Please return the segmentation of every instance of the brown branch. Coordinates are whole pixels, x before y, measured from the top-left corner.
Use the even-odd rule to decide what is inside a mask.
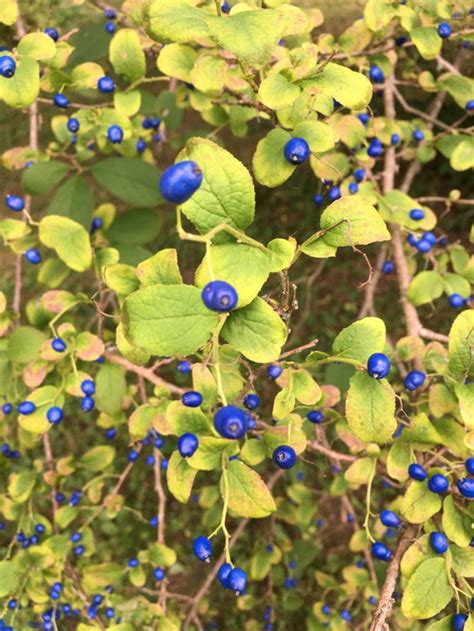
[[[316,441],[307,441],[307,446],[316,451],[332,459],[348,462],[354,462],[358,457],[351,455],[337,452],[329,448],[324,446]]]
[[[406,112],[411,113],[425,120],[438,127],[447,131],[452,132],[454,128],[438,120],[434,117],[408,104],[402,95],[395,86],[394,88],[394,93],[397,100],[401,105]]]
[[[464,199],[452,200],[446,197],[436,196],[423,196],[416,198],[420,203],[429,202],[440,202],[448,204],[467,205],[474,205],[474,199]]]
[[[432,340],[441,342],[442,343],[448,343],[449,341],[449,337],[445,335],[432,331],[423,327],[419,330],[419,335],[424,338]]]
[[[120,366],[131,372],[132,372],[142,377],[154,385],[165,388],[176,394],[182,394],[185,390],[185,389],[168,382],[155,374],[152,369],[136,365],[122,357],[114,354],[107,350],[104,354],[107,360]]]
[[[409,526],[401,537],[398,547],[389,565],[376,610],[374,613],[369,631],[385,631],[386,627],[386,620],[390,614],[394,603],[393,594],[396,584],[399,572],[400,562],[404,554],[416,536],[418,530],[418,526]]]
[[[374,300],[375,293],[382,274],[382,267],[386,257],[387,249],[385,245],[382,245],[379,250],[376,260],[371,282],[365,285],[364,300],[358,315],[358,319],[364,318],[368,315],[375,315]]]
[[[280,355],[279,360],[280,360],[303,351],[307,350],[316,346],[319,341],[320,340],[316,339],[305,344],[290,350],[286,351]]]

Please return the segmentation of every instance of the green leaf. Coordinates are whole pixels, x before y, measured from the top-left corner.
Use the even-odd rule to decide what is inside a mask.
[[[436,226],[437,220],[436,214],[428,207],[421,204],[414,199],[402,192],[397,190],[392,190],[385,194],[379,201],[379,208],[381,215],[385,221],[397,223],[409,230],[413,231],[422,230],[426,231],[431,230]],[[415,208],[421,208],[425,213],[425,217],[419,221],[411,220],[409,211]]]
[[[235,54],[237,58],[246,63],[253,65],[264,65],[269,62],[282,33],[285,23],[284,14],[271,9],[256,9],[248,11],[234,12],[228,16],[216,17],[210,16],[207,20],[207,24],[212,37],[222,48]]]
[[[385,346],[386,330],[384,322],[380,318],[374,317],[367,317],[353,323],[341,331],[334,340],[332,351],[334,356],[353,359],[365,364],[370,356],[374,353],[382,352]]]
[[[139,112],[141,105],[141,93],[137,90],[132,90],[128,92],[114,92],[114,105],[118,113],[125,116],[133,116]]]
[[[197,59],[195,64],[190,74],[191,82],[197,90],[205,94],[219,95],[223,92],[227,74],[227,65],[224,60],[209,53],[201,53]]]
[[[107,232],[107,237],[116,243],[128,243],[143,244],[153,240],[159,232],[160,228],[160,217],[155,211],[148,208],[135,208],[127,211],[116,216],[112,225]]]
[[[34,434],[41,434],[49,430],[51,426],[46,417],[47,410],[53,405],[61,407],[64,403],[64,396],[59,394],[55,386],[47,385],[39,388],[28,395],[28,400],[36,404],[36,409],[31,415],[19,415],[19,423],[22,428]]]
[[[44,33],[37,32],[35,33],[29,33],[22,37],[17,47],[17,52],[23,56],[30,57],[38,61],[41,60],[50,59],[56,55],[56,45],[52,38]]]
[[[238,452],[239,448],[236,440],[228,440],[211,436],[199,436],[199,445],[197,450],[191,457],[187,459],[188,464],[195,469],[209,471],[217,468],[221,463],[223,453],[225,452],[228,457]]]
[[[408,468],[415,460],[414,454],[412,446],[397,441],[392,444],[388,453],[387,460],[387,471],[389,476],[402,482],[406,481],[408,478]]]
[[[18,16],[18,7],[17,0],[3,0],[2,4],[0,7],[0,23],[5,24],[9,26],[13,25],[16,21]],[[0,594],[2,596],[5,594]]]
[[[77,174],[67,179],[56,191],[46,210],[48,215],[56,215],[68,217],[82,225],[88,231],[90,228],[94,203],[92,189],[81,175]]]
[[[40,350],[47,337],[43,332],[29,326],[24,326],[16,329],[10,336],[8,340],[8,355],[11,361],[15,363],[26,364],[35,360],[39,359]]]
[[[231,313],[222,330],[222,336],[225,340],[246,357],[252,361],[264,363],[276,360],[281,353],[281,349],[287,338],[287,331],[286,327],[280,318],[270,306],[260,298],[256,297],[248,306]]]
[[[470,383],[464,385],[458,384],[455,389],[459,404],[459,408],[462,419],[468,428],[474,429],[474,384]]]
[[[207,417],[200,408],[190,408],[182,404],[181,401],[174,401],[167,407],[166,414],[166,421],[171,430],[175,435],[179,436],[187,432],[191,432],[196,434],[207,433],[210,429],[210,424]]]
[[[469,578],[474,578],[474,549],[470,546],[460,547],[455,544],[450,544],[450,551],[452,555],[453,565],[454,571],[461,576]]]
[[[417,619],[424,619],[431,618],[444,608],[448,604],[452,597],[452,590],[448,579],[448,575],[446,567],[446,562],[444,558],[436,558],[432,559],[428,559],[419,565],[409,579],[402,597],[401,608],[403,614],[409,617]]]
[[[418,444],[436,444],[442,442],[440,436],[428,417],[423,411],[412,418],[412,421],[410,427],[405,427],[403,432],[399,439],[403,442],[408,442]]]
[[[67,528],[76,518],[79,514],[79,509],[75,506],[68,506],[61,506],[56,512],[55,517],[55,523],[62,529]]]
[[[285,386],[276,396],[273,403],[272,416],[277,420],[282,420],[288,417],[295,407],[296,403],[296,398],[294,392]]]
[[[308,245],[302,244],[301,247],[301,251],[308,256],[315,258],[327,258],[336,256],[337,248],[326,243],[322,237],[318,239],[307,244]]]
[[[157,61],[158,69],[165,75],[176,78],[185,82],[191,82],[190,74],[198,55],[192,47],[175,43],[167,45],[161,49]]]
[[[12,561],[0,561],[0,597],[4,597],[15,593],[20,579],[19,573],[16,564]]]
[[[152,427],[153,420],[159,411],[156,407],[147,404],[139,406],[131,415],[129,419],[129,429],[131,436],[135,439],[144,439]]]
[[[429,60],[434,59],[440,54],[443,41],[439,36],[435,27],[428,27],[419,27],[415,28],[410,31],[410,37],[422,57]]]
[[[458,105],[460,107],[464,110],[467,102],[471,99],[474,92],[474,81],[472,78],[461,75],[461,74],[448,73],[438,77],[437,84],[440,90],[446,90]]]
[[[95,396],[98,409],[112,416],[117,413],[122,409],[123,402],[126,392],[126,381],[123,369],[118,365],[110,363],[106,363],[101,366],[96,378],[96,392]]]
[[[255,209],[255,194],[252,180],[250,174],[240,161],[218,145],[203,138],[193,138],[187,142],[185,150],[179,155],[180,159],[190,159],[197,163],[203,174],[203,180],[200,187],[189,200],[181,206],[184,213],[200,232],[204,233],[222,223],[228,224],[236,228],[244,229],[253,221]]]
[[[206,19],[208,14],[198,8],[191,6],[187,0],[154,0],[148,10],[149,25],[151,33],[158,41],[186,43],[195,41],[197,39],[209,37],[209,31]]]
[[[158,543],[154,543],[150,548],[150,559],[153,564],[157,566],[166,567],[172,566],[176,563],[177,557],[176,553],[173,549],[168,546]]]
[[[297,99],[301,92],[299,87],[293,84],[282,74],[276,73],[264,79],[260,85],[258,93],[259,100],[268,107],[275,110],[290,106]]]
[[[37,195],[47,193],[58,184],[65,176],[69,170],[69,166],[62,162],[51,160],[52,161],[34,163],[27,169],[23,172],[22,179],[22,186],[26,192],[32,195]]]
[[[423,523],[429,519],[441,509],[441,500],[439,495],[433,493],[428,489],[427,482],[418,482],[414,481],[408,488],[402,502],[401,512],[410,523],[419,524]]]
[[[85,453],[83,455],[80,459],[80,463],[87,469],[94,471],[100,471],[108,467],[114,460],[116,451],[115,448],[109,445],[100,445],[92,448]]]
[[[136,30],[127,28],[121,28],[114,35],[110,43],[109,53],[110,61],[116,73],[124,76],[132,83],[144,77],[146,70],[146,63],[145,54],[138,34]]]
[[[229,243],[221,245],[213,245],[207,248],[205,256],[196,272],[195,282],[198,287],[203,287],[214,278],[228,282],[236,289],[238,296],[237,309],[246,306],[256,297],[270,274],[270,259],[266,252],[255,247],[244,244]],[[210,270],[213,272],[212,277]]]
[[[284,147],[291,138],[291,135],[286,131],[280,128],[275,128],[270,131],[257,145],[252,164],[255,178],[259,183],[273,189],[285,182],[295,171],[296,167],[286,160],[284,153]]]
[[[30,106],[35,100],[39,93],[40,88],[39,73],[39,64],[33,59],[29,57],[23,57],[17,61],[16,71],[13,77],[9,78],[0,77],[0,100],[2,100],[9,106],[15,108],[25,108]]]
[[[360,458],[354,461],[346,470],[344,474],[345,479],[351,484],[356,485],[367,485],[374,470],[374,459],[369,457],[364,458]]]
[[[138,158],[111,157],[94,164],[91,168],[91,172],[94,177],[107,191],[131,205],[150,207],[160,204],[162,200],[158,190],[159,171],[152,165],[145,162]]]
[[[320,387],[314,380],[309,372],[304,369],[300,369],[296,370],[292,370],[292,390],[297,400],[304,405],[313,405],[320,400],[322,395]]]
[[[270,252],[270,272],[274,273],[279,272],[291,266],[296,250],[296,242],[291,236],[288,240],[279,238],[273,239],[267,244],[267,248]]]
[[[365,245],[375,242],[390,240],[390,234],[383,220],[377,210],[361,196],[347,196],[339,199],[328,206],[322,213],[320,223],[322,230],[328,230],[324,235],[324,242],[335,247],[354,245]]]
[[[422,271],[413,278],[408,288],[408,296],[410,300],[415,306],[419,306],[423,304],[427,304],[440,297],[443,293],[443,283],[441,275],[437,272],[433,271]]]
[[[469,517],[462,512],[456,505],[452,496],[450,495],[444,499],[442,521],[443,530],[448,538],[456,544],[461,547],[469,546],[471,540],[474,535],[474,528]]]
[[[143,287],[156,284],[170,285],[181,284],[183,281],[178,264],[177,251],[171,247],[160,251],[151,257],[141,262],[136,269],[136,274]]]
[[[472,139],[465,139],[457,145],[452,154],[450,160],[451,167],[456,171],[464,171],[474,167],[474,152],[472,144]]]
[[[121,297],[125,297],[135,291],[139,288],[139,282],[133,267],[125,264],[118,263],[106,266],[103,272],[104,279],[106,284]]]
[[[39,237],[41,242],[45,245],[55,250],[59,258],[71,269],[78,272],[82,272],[89,268],[92,262],[92,251],[88,232],[78,223],[67,217],[63,217],[56,215],[51,215],[41,219],[39,230]]]
[[[372,98],[372,83],[362,74],[354,71],[344,66],[333,63],[328,63],[321,69],[317,69],[313,77],[303,80],[301,83],[303,87],[315,88],[325,94],[336,100],[344,106],[351,109],[358,110],[362,110],[368,105]]]
[[[36,477],[36,473],[33,471],[23,471],[20,473],[14,473],[9,476],[8,492],[11,498],[17,503],[21,504],[27,501],[31,494],[35,485]]]
[[[91,62],[87,62],[78,65],[73,68],[71,74],[71,79],[72,85],[76,88],[82,89],[86,88],[93,89],[97,89],[97,82],[104,75],[104,71],[99,64]]]
[[[474,346],[474,311],[464,311],[457,316],[452,325],[449,334],[449,351],[448,372],[451,377],[458,381],[462,381],[470,375],[474,375],[474,363],[472,359],[472,349]]]
[[[219,319],[218,314],[207,309],[201,299],[201,292],[198,288],[187,285],[153,285],[139,290],[126,298],[123,307],[123,322],[126,335],[133,344],[156,355],[188,355],[193,353],[201,347],[209,338]]]
[[[335,144],[333,130],[329,125],[320,121],[311,120],[298,123],[291,134],[295,137],[303,137],[308,143],[312,152],[317,153],[323,153],[334,148]]]
[[[397,426],[394,415],[395,411],[395,395],[388,381],[372,379],[366,372],[357,372],[350,380],[350,385],[346,402],[346,416],[350,428],[358,438],[367,442],[372,442],[383,444],[389,441]]]
[[[276,510],[276,506],[270,491],[260,476],[253,470],[243,463],[237,460],[233,460],[228,463],[227,475],[226,473],[227,483],[226,484],[224,474],[221,478],[220,487],[222,496],[228,498],[228,507],[239,516],[253,518],[261,518],[266,517]]]
[[[84,566],[82,570],[82,584],[84,589],[88,592],[103,591],[100,589],[111,585],[115,586],[120,582],[124,574],[123,564],[109,563],[103,563]]]
[[[368,0],[365,5],[364,10],[364,20],[370,30],[375,32],[381,30],[388,25],[393,18],[397,15],[397,9],[393,6],[389,0]]]

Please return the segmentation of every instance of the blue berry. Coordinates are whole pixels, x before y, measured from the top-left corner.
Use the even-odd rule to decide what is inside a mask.
[[[50,408],[49,408],[47,412],[47,418],[50,423],[54,425],[59,423],[63,418],[64,414],[63,415],[63,411],[60,407],[54,406]]]
[[[127,564],[129,568],[134,568],[138,567],[139,563],[139,562],[138,558],[134,557],[130,559],[129,559]]]
[[[388,260],[387,260],[385,261],[384,262],[382,268],[383,273],[388,275],[394,272],[394,265],[392,261]]]
[[[23,415],[29,415],[33,413],[36,409],[36,404],[30,401],[22,401],[17,407],[18,412]]]
[[[194,391],[189,391],[182,394],[181,399],[182,403],[187,407],[195,408],[200,406],[203,400],[201,393]]]
[[[464,299],[461,295],[457,293],[454,293],[449,296],[449,302],[452,307],[457,309],[458,308],[462,307],[464,304]]]
[[[41,263],[42,259],[42,257],[40,253],[37,249],[33,248],[31,248],[26,251],[24,255],[27,262],[34,265]]]
[[[103,93],[113,93],[115,89],[115,83],[113,79],[109,77],[105,76],[102,77],[98,79],[97,86],[98,90]]]
[[[311,423],[318,424],[322,423],[325,419],[324,415],[321,411],[317,410],[310,410],[306,415],[306,417]]]
[[[261,401],[259,396],[253,393],[248,393],[245,397],[243,401],[244,406],[249,410],[254,410],[259,406]]]
[[[321,194],[316,194],[313,198],[314,203],[319,206],[321,205],[324,199],[324,196]]]
[[[402,46],[408,41],[408,37],[404,36],[399,36],[395,39],[395,43],[397,47],[401,47]],[[402,3],[403,2],[399,3],[402,4]]]
[[[113,22],[107,22],[105,25],[105,29],[107,33],[111,34],[115,33],[117,27],[115,23]]]
[[[15,599],[13,598],[8,601],[8,608],[10,609],[14,609],[17,607],[18,603],[19,602]]]
[[[15,195],[10,194],[5,197],[5,203],[7,207],[11,210],[15,212],[21,212],[25,207],[25,203],[22,197]]]
[[[56,352],[61,353],[65,351],[67,347],[66,343],[60,338],[54,338],[51,343],[51,346]]]
[[[191,372],[192,368],[191,363],[187,360],[182,360],[178,362],[177,367],[178,372],[179,372],[183,374],[187,374]]]
[[[384,81],[384,74],[382,70],[379,66],[373,65],[370,68],[369,74],[370,78],[373,83],[383,83]]]
[[[103,222],[102,218],[98,217],[94,217],[91,223],[91,228],[90,230],[91,234],[92,234],[103,227]],[[99,363],[103,363],[104,359],[105,358],[98,358],[97,362]]]
[[[296,454],[294,450],[291,446],[285,445],[281,445],[274,450],[272,456],[273,461],[279,468],[284,469],[289,469],[293,467],[296,461]]]
[[[116,428],[108,428],[105,433],[105,437],[109,440],[111,440],[115,438],[117,434],[117,432]]]
[[[368,598],[368,602],[371,606],[375,606],[377,603],[377,599],[373,596],[371,596]]]
[[[229,2],[226,0],[223,1],[221,5],[221,9],[222,13],[226,14],[229,13],[231,8]]]
[[[368,155],[373,158],[381,157],[384,153],[384,149],[382,144],[380,140],[376,138],[373,138],[370,142],[370,144],[367,150]]]
[[[212,551],[212,543],[207,537],[203,536],[199,536],[194,539],[193,544],[193,552],[198,559],[202,561],[209,562],[211,557]]]
[[[131,450],[128,454],[127,458],[129,462],[136,462],[139,456],[139,452],[138,452],[135,450]]]
[[[422,372],[417,370],[414,370],[409,372],[405,378],[404,383],[405,388],[409,391],[413,391],[418,388],[422,386],[426,379],[426,375]]]
[[[238,300],[238,295],[233,286],[226,282],[221,280],[215,280],[208,283],[203,289],[201,295],[204,303],[206,307],[213,311],[222,312],[230,311],[236,307]]]
[[[425,211],[419,208],[415,208],[411,210],[410,211],[409,215],[412,220],[417,221],[424,219],[425,215]]]
[[[93,410],[95,406],[95,402],[92,396],[86,396],[81,399],[81,401],[80,405],[82,410],[87,413],[92,411]]]
[[[185,433],[179,437],[178,442],[178,451],[182,457],[191,457],[197,450],[199,445],[199,441],[196,435],[192,433]]]
[[[357,182],[351,182],[348,187],[349,193],[352,194],[356,194],[358,191],[358,187],[359,189]]]
[[[359,168],[354,171],[354,176],[357,182],[359,183],[363,181],[365,177],[365,169],[361,168]]]
[[[389,510],[385,510],[380,513],[380,519],[383,525],[392,528],[397,528],[401,525],[401,521],[399,517],[395,512]]]
[[[438,34],[442,39],[446,39],[450,37],[452,30],[450,24],[446,22],[445,22],[438,24],[437,30]]]
[[[266,370],[267,374],[268,377],[272,379],[277,379],[281,374],[283,370],[279,365],[273,364],[269,366],[268,366]]]
[[[341,197],[341,195],[340,188],[337,186],[333,186],[328,192],[328,198],[331,202],[335,201]]]
[[[158,524],[159,520],[158,516],[154,516],[149,519],[149,525],[152,527],[156,527]]]
[[[107,607],[104,611],[104,614],[107,619],[110,619],[114,618],[115,614],[115,610],[111,607]]]
[[[82,392],[87,396],[89,396],[95,394],[95,384],[94,380],[86,379],[81,382],[80,387]]]
[[[323,614],[326,616],[329,616],[331,613],[331,609],[329,605],[325,604],[326,605],[323,605],[321,609]]]
[[[474,475],[474,457],[470,457],[466,459],[465,463],[465,467],[468,473],[469,473],[472,475]]]
[[[50,27],[46,27],[43,32],[56,42],[57,42],[59,38],[59,34],[56,28]]]
[[[457,481],[457,486],[459,491],[463,497],[470,499],[474,499],[474,478],[465,478]]]
[[[412,134],[413,139],[417,142],[419,142],[423,140],[425,136],[424,135],[423,131],[419,129],[415,129]]]
[[[350,610],[343,608],[340,613],[341,618],[348,622],[351,622],[353,618],[352,614],[348,611]]]
[[[439,554],[443,554],[447,551],[448,547],[448,539],[443,533],[439,532],[431,532],[429,536],[429,541],[431,546],[435,552]]]
[[[136,145],[137,153],[139,153],[139,154],[144,152],[146,148],[146,142],[142,139],[138,139]]]
[[[230,572],[227,579],[228,587],[238,595],[243,594],[245,591],[247,583],[247,576],[244,570],[238,567],[234,567]]]
[[[104,11],[104,15],[106,19],[111,20],[116,19],[117,15],[117,11],[116,13],[115,9],[109,8],[105,8]]]
[[[431,250],[433,246],[432,245],[427,239],[422,238],[414,244],[416,245],[415,246],[418,251],[423,254],[427,254]]]
[[[13,408],[13,405],[10,403],[4,403],[2,407],[2,411],[4,415],[8,415],[12,412]]]
[[[76,133],[79,131],[80,127],[80,123],[78,119],[73,117],[70,117],[67,123],[67,129],[72,133]]]
[[[368,113],[359,113],[357,116],[363,125],[367,125],[367,124],[370,119],[370,117]]]
[[[377,379],[381,379],[385,378],[389,374],[391,366],[390,361],[386,354],[380,353],[373,353],[369,358],[367,364],[367,370],[370,377]]]
[[[219,569],[217,575],[217,577],[219,581],[224,588],[229,588],[229,584],[228,581],[230,573],[232,570],[232,565],[229,563],[224,563]]]
[[[161,469],[165,471],[168,468],[169,464],[169,459],[167,458],[163,458],[161,462]]]
[[[2,55],[0,58],[0,75],[5,78],[12,78],[16,71],[16,63],[14,59],[8,55]]]
[[[400,135],[396,133],[394,133],[391,135],[391,139],[390,141],[392,146],[397,145],[400,141]]]
[[[59,93],[58,93],[54,95],[53,100],[54,104],[58,107],[64,109],[68,107],[69,105],[69,100],[67,96],[63,94]]]
[[[109,126],[107,132],[107,136],[109,140],[112,144],[120,144],[122,141],[124,136],[122,128],[118,125],[113,125]]]
[[[447,477],[441,474],[435,474],[431,476],[428,482],[428,487],[431,492],[439,494],[444,494],[448,490],[449,486],[449,481]]]
[[[74,549],[74,554],[77,556],[81,556],[83,555],[85,551],[85,548],[82,544],[77,546]]]
[[[452,623],[452,627],[453,631],[463,631],[465,627],[465,624],[468,618],[468,614],[458,613],[453,616]]]
[[[242,438],[247,430],[247,417],[243,410],[234,405],[228,405],[221,408],[214,416],[214,427],[219,434],[225,438],[234,439],[238,439]]]
[[[284,156],[288,162],[294,165],[300,165],[308,159],[310,155],[310,148],[307,142],[304,138],[292,138],[285,144],[284,151]]]
[[[428,241],[432,246],[436,245],[437,241],[437,239],[434,233],[430,231],[426,231],[428,232],[424,232],[422,236],[422,239]]]
[[[35,525],[35,532],[38,534],[42,534],[44,533],[46,529],[44,525],[40,523],[39,523]]]
[[[193,161],[183,161],[175,164],[165,170],[161,176],[159,186],[161,194],[166,201],[175,204],[182,204],[186,201],[198,190],[202,183],[203,179],[203,175],[198,165]]]
[[[161,581],[164,579],[165,575],[165,573],[163,569],[159,567],[153,569],[153,578],[157,581]]]
[[[466,102],[465,108],[467,112],[471,112],[474,111],[474,99],[472,99]]]
[[[79,532],[74,532],[70,537],[70,541],[73,543],[78,543],[82,538],[82,534]]]
[[[371,547],[372,555],[376,559],[384,561],[388,561],[392,558],[392,554],[390,550],[381,542],[374,542]]]

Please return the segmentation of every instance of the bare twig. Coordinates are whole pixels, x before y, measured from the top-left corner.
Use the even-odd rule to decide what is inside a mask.
[[[351,455],[337,452],[323,445],[316,441],[307,441],[307,446],[312,449],[332,459],[347,462],[351,462],[355,461],[358,457]]]
[[[166,388],[170,391],[179,394],[181,394],[186,390],[168,382],[156,375],[152,369],[136,365],[122,357],[114,354],[107,350],[104,354],[107,360],[121,366],[127,370],[132,372],[142,377],[154,385]]]
[[[358,315],[359,319],[366,317],[368,315],[375,315],[374,298],[376,289],[382,275],[382,267],[387,255],[387,249],[385,245],[382,245],[379,250],[376,260],[371,282],[365,285],[364,300]]]

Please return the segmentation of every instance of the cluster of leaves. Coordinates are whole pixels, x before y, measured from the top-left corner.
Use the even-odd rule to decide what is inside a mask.
[[[16,182],[4,194],[25,196],[26,207],[16,219],[7,204],[0,223],[5,259],[15,275],[0,297],[0,431],[3,437],[0,490],[0,592],[3,624],[23,630],[31,622],[45,629],[203,629],[201,620],[216,618],[227,628],[289,628],[299,624],[313,631],[383,623],[391,608],[390,574],[401,575],[392,628],[449,631],[462,613],[465,631],[474,629],[469,579],[474,577],[474,511],[455,483],[466,476],[464,460],[474,453],[474,313],[469,299],[474,278],[474,259],[461,242],[449,243],[432,205],[414,198],[393,183],[397,169],[407,173],[437,159],[459,173],[474,167],[468,103],[473,100],[474,82],[459,70],[474,38],[467,0],[414,2],[367,0],[363,15],[338,38],[321,30],[322,12],[280,0],[225,2],[185,0],[125,0],[119,11],[105,61],[75,53],[73,32],[57,40],[35,28],[24,35],[20,1],[3,0],[0,21],[12,27],[10,54],[17,62],[14,77],[0,77],[0,100],[30,124],[30,142],[3,151],[2,164]],[[375,311],[343,328],[326,350],[314,350],[319,331],[295,350],[290,337],[298,316],[293,271],[351,249],[355,259],[369,258],[360,248],[378,243],[395,258],[408,333],[396,341]],[[256,191],[283,186],[296,170],[305,170],[322,210],[301,239],[280,232],[267,243],[249,235],[256,213]],[[226,559],[249,573],[248,592],[229,604],[231,594],[217,587],[194,588],[192,538],[212,533],[216,571]],[[195,161],[204,177],[198,191],[174,210],[160,197],[159,172],[173,161]],[[230,402],[239,406],[254,391],[263,399],[243,440],[224,439],[212,424],[215,412]],[[443,297],[459,296],[464,310],[453,315],[443,334],[429,331],[420,324],[416,309]],[[239,297],[235,310],[223,314],[210,310],[201,299],[202,288],[215,278],[231,284]],[[430,114],[409,105],[403,88],[454,101],[460,116],[450,124],[437,118],[443,101]],[[430,491],[429,480],[412,480],[407,469],[414,462],[449,478],[446,496]],[[291,138],[303,138],[312,152],[307,164],[298,166],[286,160],[284,149]],[[399,536],[391,568],[370,556],[372,542]],[[225,147],[218,134],[224,129],[249,148],[252,157],[246,165]],[[394,365],[386,379],[374,379],[367,370],[368,358],[384,352]],[[299,456],[295,468],[281,475],[271,455],[284,444]],[[192,457],[181,456],[175,440],[187,432],[196,435],[200,444]],[[386,530],[378,515],[385,508],[400,514],[404,528]],[[212,128],[209,134],[181,127],[186,110]],[[346,370],[347,388],[326,381],[325,366]],[[443,556],[430,545],[430,533],[441,530],[450,542]],[[456,13],[454,33],[444,45],[436,27]],[[403,381],[412,368],[428,376],[414,393]],[[95,411],[85,410],[83,383],[94,382]],[[187,389],[202,394],[202,405],[188,408],[180,398]],[[430,234],[434,245],[422,256],[411,246]],[[96,88],[104,75],[114,77],[114,90],[105,94]],[[455,189],[443,202],[448,210],[465,201]],[[64,410],[64,420],[56,425],[47,416],[53,406]],[[192,271],[183,264],[189,250],[201,261]],[[67,111],[54,105],[58,92],[71,98]],[[375,66],[382,70],[382,83],[371,83],[369,71]],[[121,128],[123,140],[111,143],[110,126]],[[16,410],[25,400],[35,404],[32,414]],[[369,288],[382,271],[369,265]],[[39,111],[42,115],[44,144],[38,144]],[[441,56],[446,47],[457,60],[451,64]],[[51,344],[59,337],[66,345],[59,353]],[[158,234],[167,247],[153,251]],[[316,428],[307,413],[320,411]],[[421,220],[410,217],[414,208],[423,210]],[[379,158],[367,149],[380,142]],[[166,230],[175,211],[176,230]],[[78,122],[77,132],[70,133],[71,117]],[[39,252],[38,267],[27,255]],[[395,102],[405,114],[396,118]]]

